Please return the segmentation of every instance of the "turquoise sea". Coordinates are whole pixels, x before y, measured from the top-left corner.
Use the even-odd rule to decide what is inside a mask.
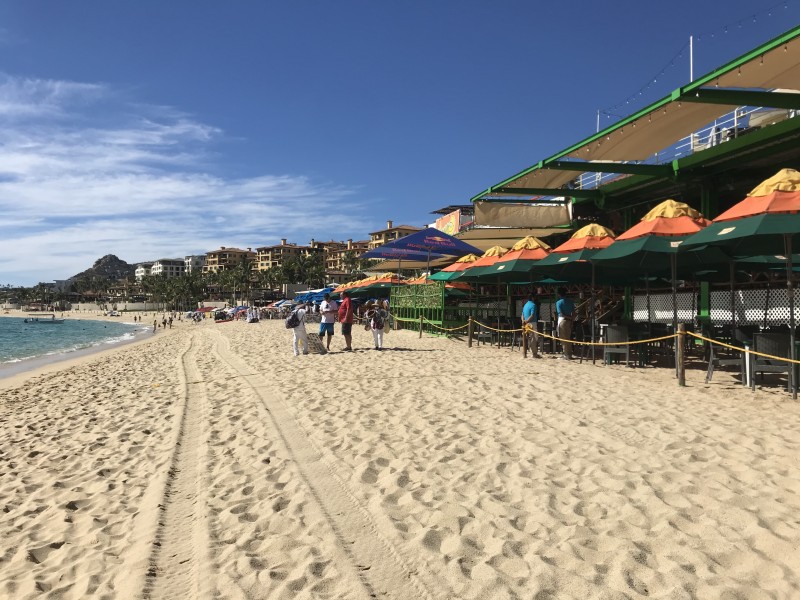
[[[59,358],[58,356],[85,349],[132,340],[136,332],[146,328],[141,324],[107,321],[85,320],[67,317],[64,323],[25,323],[25,318],[7,317],[0,317],[0,365],[7,365],[45,357]]]

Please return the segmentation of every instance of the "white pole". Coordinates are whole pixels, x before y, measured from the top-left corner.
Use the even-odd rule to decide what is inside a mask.
[[[596,132],[599,132],[600,126],[600,111],[598,108],[597,112],[596,123]]]
[[[693,80],[693,36],[690,35],[689,46],[689,51],[690,73],[690,82],[694,81]]]

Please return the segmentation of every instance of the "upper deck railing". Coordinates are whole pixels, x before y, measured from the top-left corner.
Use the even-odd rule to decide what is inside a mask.
[[[777,109],[758,107],[738,107],[733,111],[722,116],[709,125],[693,133],[661,151],[657,152],[639,163],[655,165],[665,164],[692,154],[724,143],[785,120],[797,117],[800,111],[792,109]],[[573,189],[594,189],[606,184],[630,176],[613,173],[585,172],[572,182]]]

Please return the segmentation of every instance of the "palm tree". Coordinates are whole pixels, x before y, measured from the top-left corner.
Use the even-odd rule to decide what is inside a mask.
[[[270,293],[283,283],[280,269],[274,267],[270,267],[263,270],[260,270],[255,273],[255,284],[262,290]]]
[[[360,261],[358,256],[355,251],[351,249],[344,252],[342,256],[342,265],[346,273],[352,274],[358,271],[360,266]]]
[[[233,305],[236,305],[236,295],[237,289],[240,293],[240,297],[242,301],[247,301],[252,284],[252,269],[251,265],[252,261],[245,260],[236,265],[234,268],[227,272],[230,278],[229,281],[233,288]]]

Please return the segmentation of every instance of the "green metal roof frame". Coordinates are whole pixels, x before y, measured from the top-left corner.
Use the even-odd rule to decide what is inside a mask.
[[[575,198],[602,200],[607,193],[600,189],[580,190],[560,188],[538,187],[526,188],[508,186],[513,182],[537,170],[564,170],[579,173],[615,173],[654,178],[667,178],[676,176],[680,161],[657,165],[600,161],[562,160],[572,154],[604,139],[643,118],[665,109],[668,105],[683,102],[738,106],[766,106],[778,108],[800,109],[800,94],[732,88],[721,89],[704,87],[717,81],[722,77],[731,73],[752,62],[800,37],[800,25],[796,27],[687,85],[678,88],[670,94],[607,128],[528,168],[473,196],[469,201],[507,201],[503,195],[565,196]],[[685,136],[680,136],[671,143],[675,142]],[[537,202],[544,201],[540,197]]]

